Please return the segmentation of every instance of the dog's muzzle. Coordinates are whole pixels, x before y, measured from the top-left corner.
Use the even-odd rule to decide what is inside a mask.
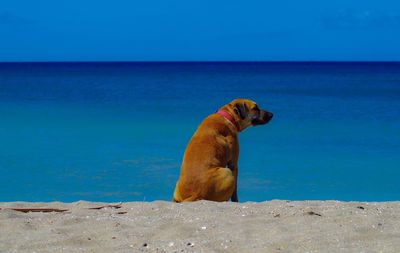
[[[252,120],[252,125],[262,125],[267,123],[272,119],[273,115],[273,113],[266,111],[260,110],[260,112],[259,117],[256,118]]]

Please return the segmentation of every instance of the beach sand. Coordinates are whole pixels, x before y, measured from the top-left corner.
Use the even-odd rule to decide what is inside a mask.
[[[80,201],[72,203],[53,202],[49,203],[9,202],[0,203],[0,252],[172,252],[400,252],[400,202],[349,202],[327,201],[271,201],[259,203],[248,202],[244,203],[220,203],[201,201],[192,203],[178,204],[163,201],[122,203],[120,208],[107,207],[100,209],[87,209],[111,204]],[[9,208],[46,208],[69,209],[65,212],[53,212],[49,213],[35,212],[22,213]]]

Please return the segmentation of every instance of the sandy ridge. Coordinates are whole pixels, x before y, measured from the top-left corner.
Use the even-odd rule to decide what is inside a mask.
[[[162,201],[148,202],[132,202],[122,203],[120,208],[107,207],[96,210],[88,208],[103,206],[111,203],[97,203],[81,201],[72,203],[53,202],[49,203],[14,202],[0,202],[0,240],[0,252],[160,252],[400,252],[400,202],[349,202],[327,201],[275,201],[259,203],[219,203],[203,201],[193,203],[177,204]],[[68,209],[68,211],[46,213],[34,212],[24,213],[7,208],[45,208]]]

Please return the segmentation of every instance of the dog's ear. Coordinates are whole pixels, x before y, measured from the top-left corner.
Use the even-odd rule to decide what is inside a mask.
[[[242,120],[246,118],[248,109],[246,105],[247,104],[242,103],[238,103],[234,105],[234,109],[235,113],[239,115]]]

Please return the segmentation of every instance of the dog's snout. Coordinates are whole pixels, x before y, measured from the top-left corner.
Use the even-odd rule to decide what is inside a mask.
[[[273,114],[267,111],[261,109],[259,117],[254,119],[252,122],[252,125],[262,125],[267,123],[272,119],[273,115]]]
[[[263,117],[265,120],[269,120],[272,119],[273,115],[274,114],[268,111],[264,111],[263,116]]]

